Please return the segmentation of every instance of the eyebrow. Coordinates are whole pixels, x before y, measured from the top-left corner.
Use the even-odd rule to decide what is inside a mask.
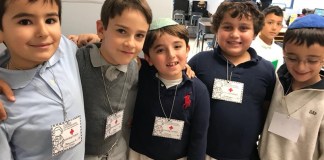
[[[157,48],[165,46],[161,44],[159,44],[155,46],[151,49],[156,49]],[[176,44],[181,44],[182,42],[180,39],[179,41],[175,41],[172,43],[173,45]]]
[[[124,25],[119,24],[115,24],[115,26],[120,27],[125,29],[129,29],[131,28]],[[144,34],[148,33],[147,32],[146,30],[140,30],[137,32]]]
[[[306,58],[317,58],[322,56],[316,55],[306,55]],[[299,58],[300,58],[300,57],[296,55],[297,54],[290,52],[285,53],[288,55],[286,56],[295,56]]]
[[[16,19],[24,17],[35,17],[35,15],[28,13],[26,13],[22,12],[24,13],[19,13],[13,16],[12,19]],[[54,12],[50,13],[47,13],[46,16],[47,17],[57,16],[58,18],[58,13]]]

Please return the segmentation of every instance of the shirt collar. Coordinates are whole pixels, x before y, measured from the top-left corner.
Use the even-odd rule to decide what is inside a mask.
[[[91,44],[90,49],[90,56],[91,62],[94,68],[95,67],[108,66],[113,65],[111,64],[110,64],[103,59],[100,53],[100,51],[97,45],[95,44]],[[119,65],[115,66],[119,71],[126,73],[128,68],[128,65]]]
[[[12,89],[17,89],[26,87],[33,79],[37,73],[41,74],[45,72],[47,68],[50,68],[59,61],[62,55],[62,53],[60,49],[58,49],[54,54],[48,61],[43,64],[41,64],[36,67],[32,69],[26,70],[9,70],[4,68],[0,68],[0,72],[3,77],[0,77],[10,85]],[[9,60],[10,59],[10,55],[7,49],[0,55],[2,55],[1,58]],[[0,65],[7,62],[1,62],[2,64],[0,64]]]
[[[262,48],[267,49],[271,49],[274,44],[274,39],[271,44],[271,45],[266,44],[260,37],[260,33],[255,39],[256,42],[257,40],[258,44],[260,44]]]

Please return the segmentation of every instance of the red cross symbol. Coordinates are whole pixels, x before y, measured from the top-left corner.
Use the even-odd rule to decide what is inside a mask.
[[[172,130],[174,128],[171,126],[169,126],[169,129]]]
[[[74,131],[72,128],[70,131],[71,136],[72,134],[73,136]]]
[[[229,92],[232,92],[234,90],[231,88],[229,88]]]

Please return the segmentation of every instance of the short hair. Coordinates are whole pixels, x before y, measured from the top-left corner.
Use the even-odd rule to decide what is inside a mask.
[[[283,48],[285,48],[285,45],[288,43],[292,43],[299,46],[306,44],[308,48],[309,47],[312,45],[317,43],[318,44],[322,46],[324,46],[324,28],[301,28],[297,29],[290,29],[286,30],[283,41]]]
[[[152,21],[152,13],[151,9],[148,4],[146,0],[105,0],[104,4],[102,5],[101,14],[101,20],[105,29],[107,29],[108,23],[109,23],[109,19],[111,19],[118,15],[119,17],[123,12],[124,10],[129,9],[134,9],[140,11],[145,17],[148,24],[150,24]]]
[[[261,12],[265,15],[263,16],[267,16],[268,14],[272,14],[272,13],[276,15],[277,16],[281,17],[285,16],[283,14],[283,10],[278,6],[270,6],[266,8]]]
[[[264,23],[264,17],[262,13],[257,9],[253,3],[249,1],[237,2],[231,2],[223,1],[218,7],[215,13],[212,17],[212,30],[217,33],[218,30],[225,14],[228,12],[232,18],[236,18],[237,17],[240,19],[244,18],[242,17],[248,18],[252,18],[254,30],[254,35],[257,35],[262,28]]]
[[[304,16],[307,12],[307,11],[304,7],[302,10],[302,14],[304,14]]]
[[[190,45],[189,44],[189,33],[185,26],[177,24],[178,25],[173,25],[160,28],[155,30],[151,30],[147,33],[143,47],[143,50],[144,54],[149,55],[149,50],[152,46],[156,39],[160,37],[164,34],[167,34],[178,37],[181,39],[185,40],[186,46]]]
[[[0,0],[0,19],[1,17],[0,24],[0,30],[3,30],[3,21],[2,23],[3,16],[6,11],[9,4],[14,1],[18,1],[16,0]],[[61,13],[62,7],[61,0],[43,0],[44,4],[49,3],[51,3],[53,5],[55,2],[57,5],[59,10],[58,11],[59,20],[61,21]],[[28,0],[28,3],[32,3],[31,4],[36,2],[39,0]]]

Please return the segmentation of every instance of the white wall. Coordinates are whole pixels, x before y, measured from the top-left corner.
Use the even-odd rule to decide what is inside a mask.
[[[207,0],[207,9],[209,13],[214,14],[216,12],[217,8],[222,1],[223,3],[223,0]]]

